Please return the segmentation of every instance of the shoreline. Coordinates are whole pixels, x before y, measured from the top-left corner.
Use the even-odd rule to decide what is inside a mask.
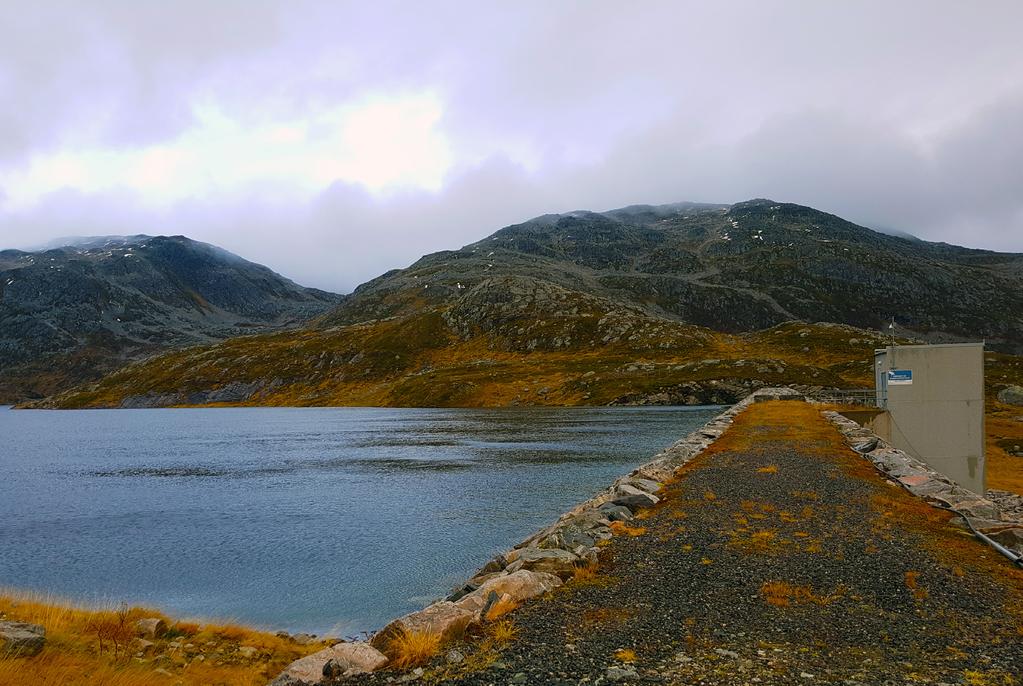
[[[484,561],[509,548],[722,411],[720,407],[639,407],[623,408],[423,410],[353,409],[307,412],[301,410],[170,414],[136,417],[112,414],[67,416],[5,414],[3,424],[21,448],[1,462],[26,469],[49,451],[55,459],[0,489],[8,519],[12,557],[0,566],[0,580],[7,584],[65,596],[82,605],[120,601],[156,607],[174,617],[238,621],[266,630],[356,636],[445,596]],[[59,533],[63,504],[54,498],[32,505],[31,491],[52,478],[39,470],[68,475],[68,495],[83,513],[135,512],[118,532],[104,535],[101,522],[84,522],[79,543]],[[276,437],[255,454],[232,448],[215,457],[203,455],[207,439],[219,443],[219,428],[242,443]],[[217,550],[209,542],[228,542],[240,535],[238,551],[254,565],[217,561]],[[283,560],[284,572],[259,566],[277,551],[294,561],[317,555],[311,566]],[[437,496],[403,504],[407,484],[421,484]],[[85,452],[73,436],[83,433],[106,436],[97,449]],[[347,492],[366,479],[369,490],[339,505],[329,493]],[[125,537],[137,526],[164,542],[158,547]],[[231,514],[255,506],[267,512],[250,525]],[[300,587],[284,595],[274,591],[274,585],[287,577]],[[135,434],[148,426],[163,427],[143,446]],[[407,514],[377,514],[377,502],[406,509]],[[102,553],[114,543],[131,546],[114,560]],[[492,496],[460,495],[460,489],[497,488]],[[295,497],[320,499],[322,504],[294,510]],[[211,566],[227,572],[228,584],[205,576]],[[32,536],[50,537],[49,549],[32,550]],[[328,568],[358,554],[369,555],[364,563]],[[156,564],[136,580],[131,564]],[[261,542],[279,537],[296,541],[280,548]],[[280,510],[297,519],[273,524],[273,512]],[[334,444],[340,446],[328,464],[320,453]],[[44,437],[50,430],[71,438],[57,443]],[[276,457],[298,438],[301,451]],[[119,506],[100,505],[107,496],[125,499]],[[387,529],[407,520],[407,535]],[[79,562],[52,566],[67,553]],[[172,505],[176,497],[201,509]],[[382,586],[372,568],[383,564],[379,578],[390,580]],[[206,436],[202,445],[193,445],[192,434]],[[285,486],[281,496],[264,490]]]

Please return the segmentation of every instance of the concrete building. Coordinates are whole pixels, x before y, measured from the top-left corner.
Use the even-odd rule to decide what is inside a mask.
[[[964,487],[981,494],[985,493],[984,360],[984,343],[963,344],[892,346],[875,351],[875,376],[878,407],[887,410],[874,418],[871,424],[875,432],[894,446],[916,457]]]

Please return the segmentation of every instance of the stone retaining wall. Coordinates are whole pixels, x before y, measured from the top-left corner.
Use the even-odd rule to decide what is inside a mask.
[[[597,494],[566,513],[551,525],[536,532],[511,549],[489,561],[470,579],[446,598],[427,607],[394,620],[373,636],[368,643],[343,643],[306,657],[292,664],[273,681],[271,686],[306,686],[337,683],[348,676],[378,669],[386,664],[391,641],[405,632],[422,632],[440,635],[444,641],[458,639],[470,624],[489,621],[494,606],[512,606],[549,592],[571,578],[577,568],[596,561],[600,542],[612,536],[612,522],[631,520],[638,511],[660,502],[656,492],[676,471],[701,453],[724,433],[737,415],[753,402],[774,399],[804,399],[803,395],[788,388],[767,388],[755,392]]]
[[[990,491],[982,495],[962,487],[919,460],[895,448],[868,429],[834,411],[825,411],[824,415],[837,427],[851,447],[870,461],[882,473],[912,493],[934,506],[949,510],[965,518],[971,527],[1019,555],[1023,555],[1023,496],[1000,491]]]

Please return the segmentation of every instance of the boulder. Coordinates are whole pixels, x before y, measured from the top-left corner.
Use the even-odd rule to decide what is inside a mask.
[[[950,506],[959,514],[972,518],[980,518],[994,520],[999,520],[1000,516],[1000,511],[994,504],[989,501],[978,498],[972,498],[949,503]],[[944,497],[937,497],[938,500],[944,500]]]
[[[1009,549],[1019,554],[1023,554],[1023,528],[1017,527],[1013,527],[1000,530],[991,534],[986,534],[992,539]]]
[[[574,576],[576,564],[579,559],[574,553],[560,549],[544,549],[531,547],[515,550],[515,559],[509,564],[507,571],[513,573],[522,569],[526,569],[537,572],[545,572],[556,575],[564,579]]]
[[[167,633],[168,627],[166,623],[163,619],[155,617],[139,619],[136,623],[136,628],[139,635],[153,638],[157,638],[161,637]]]
[[[630,478],[626,483],[635,487],[643,491],[654,495],[662,486],[660,482],[648,479],[640,478]]]
[[[651,507],[659,502],[659,498],[652,494],[641,491],[634,487],[623,485],[616,488],[616,496],[611,502],[615,505],[626,507],[631,511],[635,511],[644,508]]]
[[[341,643],[309,655],[293,662],[271,682],[271,686],[313,686],[339,678],[374,671],[385,665],[388,660],[382,653],[367,643],[357,642],[355,643]]]
[[[600,507],[600,510],[609,521],[630,521],[634,516],[632,512],[629,508],[611,503],[606,503]]]
[[[420,611],[408,614],[393,621],[372,637],[370,644],[376,649],[385,651],[392,640],[403,632],[412,633],[425,633],[439,635],[444,642],[461,638],[469,624],[476,619],[476,613],[467,607],[448,601],[439,601]]]
[[[0,654],[8,654],[18,657],[26,657],[38,654],[43,648],[45,644],[45,629],[41,626],[24,622],[6,621],[0,621]]]
[[[1000,391],[997,395],[999,401],[1010,405],[1023,406],[1023,387],[1014,385],[1010,385]]]
[[[479,589],[479,593],[485,597],[489,592],[494,591],[499,595],[507,594],[516,602],[521,602],[544,594],[562,585],[562,581],[558,576],[549,573],[526,570],[520,570],[504,576],[497,577],[488,581]]]

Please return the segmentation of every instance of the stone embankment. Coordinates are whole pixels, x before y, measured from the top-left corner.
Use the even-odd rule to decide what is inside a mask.
[[[854,450],[868,459],[881,472],[916,496],[933,505],[960,515],[971,530],[979,533],[1005,548],[1019,560],[1023,560],[1023,496],[1003,491],[990,491],[982,495],[962,487],[931,468],[925,463],[892,446],[868,429],[834,411],[827,411],[823,413],[832,422]]]

